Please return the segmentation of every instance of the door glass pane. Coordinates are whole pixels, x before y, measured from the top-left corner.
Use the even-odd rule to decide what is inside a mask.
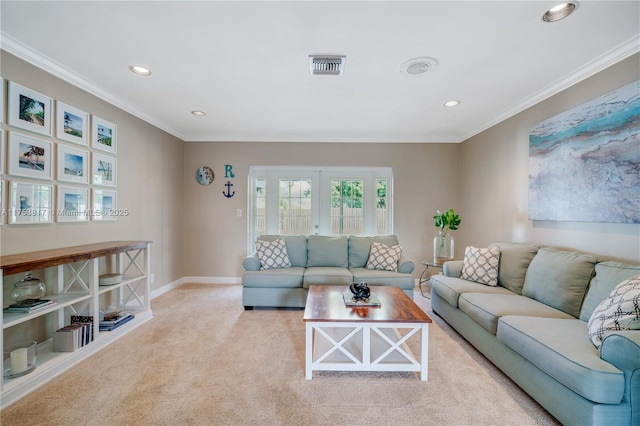
[[[387,179],[377,179],[376,184],[376,233],[379,235],[384,235],[388,233],[388,223],[387,216],[388,212],[387,205]]]
[[[360,179],[351,180],[331,179],[331,234],[336,235],[346,234],[359,235],[363,235],[363,193],[364,181]]]
[[[286,235],[307,234],[311,233],[311,179],[279,179],[279,234]]]
[[[267,221],[266,198],[266,180],[263,178],[257,178],[255,182],[256,193],[255,194],[255,210],[254,214],[255,226],[255,234],[257,235],[266,234],[267,230]]]

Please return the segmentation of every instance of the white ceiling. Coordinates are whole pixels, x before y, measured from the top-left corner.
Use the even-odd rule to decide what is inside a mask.
[[[336,2],[320,1],[256,2],[234,1],[43,2],[2,0],[1,5],[1,47],[106,100],[184,140],[195,141],[460,142],[640,50],[640,1],[582,1],[574,14],[556,23],[543,23],[540,16],[559,1],[412,1]],[[346,64],[343,76],[312,76],[309,71],[309,54],[345,54]],[[439,67],[418,77],[400,73],[400,65],[409,59],[424,56],[437,58]],[[151,77],[136,76],[127,69],[134,64],[150,68]],[[451,98],[462,101],[457,108],[445,108],[442,104]],[[204,118],[189,114],[195,109],[207,112]]]

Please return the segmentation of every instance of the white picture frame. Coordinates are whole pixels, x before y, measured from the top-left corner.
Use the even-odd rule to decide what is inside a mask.
[[[112,187],[117,187],[117,162],[116,158],[104,155],[93,153],[92,158],[92,183],[96,185]]]
[[[0,174],[4,174],[5,166],[6,154],[4,140],[4,133],[5,133],[3,129],[0,129]]]
[[[118,215],[117,204],[117,191],[104,189],[94,188],[92,195],[92,203],[93,207],[91,216],[94,221],[103,221],[116,220]]]
[[[62,102],[56,100],[56,137],[61,140],[87,146],[89,138],[89,114],[79,109]]]
[[[82,184],[87,184],[89,181],[89,151],[74,148],[63,144],[58,144],[57,149],[57,181],[70,182]]]
[[[89,220],[89,211],[90,205],[89,192],[88,188],[65,186],[59,185],[57,189],[57,197],[56,212],[55,214],[57,222],[85,222]]]
[[[4,95],[5,91],[5,83],[4,79],[0,76],[0,123],[4,123],[5,121],[4,115],[5,107],[5,99]]]
[[[117,154],[117,127],[116,125],[96,116],[92,116],[92,147],[96,149],[104,151],[113,154]]]
[[[9,224],[36,224],[51,223],[53,215],[53,185],[28,182],[14,181],[10,182],[9,199],[9,206],[8,210]]]
[[[53,145],[51,142],[14,132],[9,132],[8,167],[8,174],[19,176],[48,180],[52,180],[52,169]]]
[[[8,85],[8,124],[12,126],[47,136],[52,136],[52,119],[53,99],[9,80]]]
[[[0,218],[0,226],[4,224],[6,220],[7,212],[5,205],[5,182],[4,180],[0,180],[0,213],[1,211]]]

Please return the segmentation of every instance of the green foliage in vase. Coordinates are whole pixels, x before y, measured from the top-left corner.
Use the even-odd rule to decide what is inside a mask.
[[[456,214],[453,209],[450,209],[443,213],[438,210],[436,215],[433,217],[435,226],[441,229],[444,235],[450,230],[456,230],[461,222],[460,216]]]

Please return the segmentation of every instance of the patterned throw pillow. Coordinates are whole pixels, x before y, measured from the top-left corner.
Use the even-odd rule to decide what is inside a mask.
[[[588,322],[588,328],[589,336],[593,344],[599,349],[605,336],[615,330],[636,330],[640,329],[640,274],[622,282],[615,287],[608,297],[601,302],[594,310]]]
[[[461,278],[467,280],[476,282],[482,284],[493,286],[497,286],[498,282],[498,271],[500,255],[500,247],[478,248],[470,246],[465,248],[465,254]]]
[[[273,241],[256,240],[256,249],[258,257],[261,263],[260,270],[291,267],[291,265],[284,239],[280,238]]]
[[[402,253],[402,248],[399,244],[391,247],[381,243],[373,242],[371,246],[369,257],[367,261],[366,268],[369,269],[393,271],[397,271],[398,262]]]

